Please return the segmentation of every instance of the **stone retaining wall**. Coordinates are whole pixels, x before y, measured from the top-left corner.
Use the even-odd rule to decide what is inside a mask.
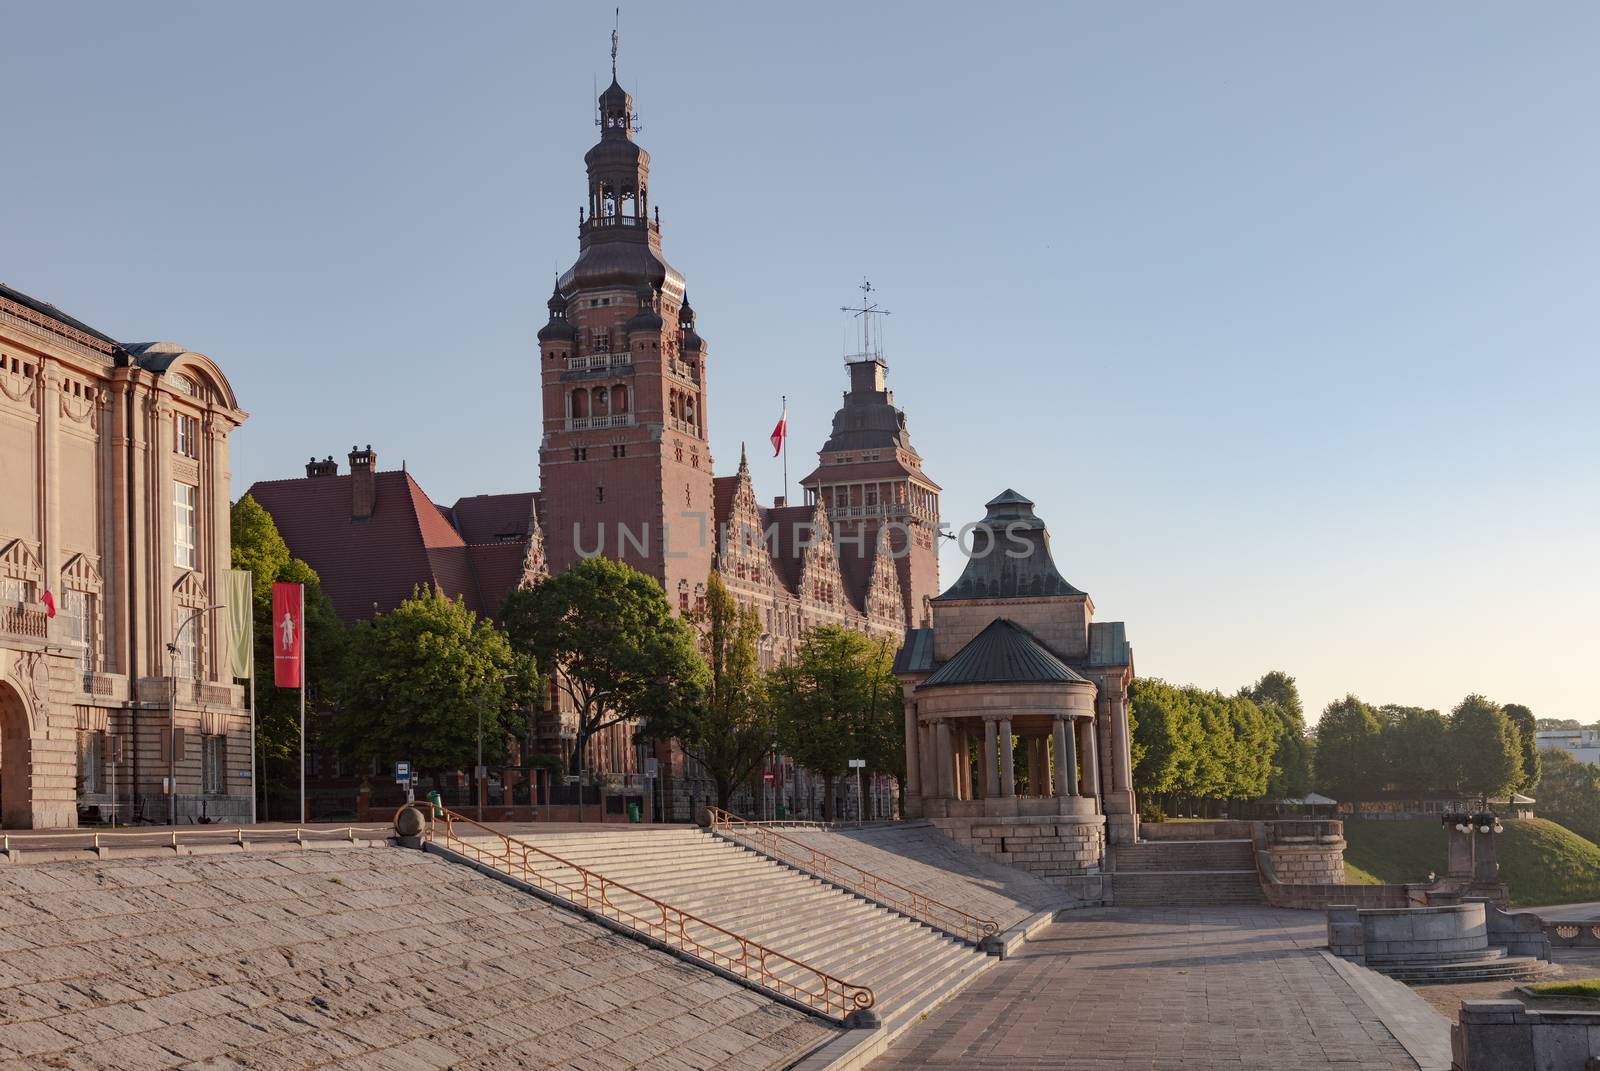
[[[932,823],[959,844],[982,856],[1039,876],[1064,887],[1082,899],[1095,900],[1104,898],[1100,873],[1105,853],[1105,817],[1097,815],[1077,816],[1045,816],[934,818]]]
[[[1268,880],[1262,883],[1266,899],[1271,906],[1305,910],[1326,910],[1335,905],[1348,905],[1364,909],[1395,908],[1426,905],[1426,886],[1419,884],[1395,885],[1306,884],[1290,885]]]
[[[1460,1071],[1508,1071],[1515,1068],[1536,1071],[1586,1071],[1594,1065],[1590,1054],[1600,1054],[1600,1012],[1576,1011],[1529,1011],[1517,1000],[1463,1001],[1458,1022],[1451,1029],[1452,1066]]]

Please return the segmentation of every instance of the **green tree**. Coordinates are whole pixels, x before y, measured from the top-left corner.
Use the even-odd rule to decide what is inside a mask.
[[[1531,709],[1521,704],[1506,704],[1502,709],[1518,730],[1522,761],[1521,777],[1516,787],[1516,791],[1525,791],[1539,782],[1541,774],[1541,754],[1537,740],[1537,721]]]
[[[894,650],[886,640],[870,641],[870,652],[865,656],[863,668],[868,677],[868,703],[857,737],[857,749],[869,772],[894,777],[903,800],[905,795],[907,766],[905,739],[903,693],[898,680],[893,674]]]
[[[757,648],[762,629],[754,607],[740,607],[714,571],[708,580],[704,602],[692,617],[707,670],[707,682],[702,703],[677,731],[684,752],[701,763],[715,784],[718,807],[726,809],[733,790],[753,775],[774,744],[776,728],[767,701],[764,679],[757,666]]]
[[[1538,813],[1570,829],[1591,841],[1600,841],[1600,770],[1575,760],[1566,751],[1554,751],[1543,757],[1541,778],[1535,787]]]
[[[1389,791],[1408,799],[1424,799],[1453,793],[1453,760],[1446,721],[1437,710],[1388,704],[1378,710],[1382,727],[1381,749],[1383,761],[1382,785]]]
[[[1198,720],[1183,691],[1157,678],[1136,678],[1131,684],[1129,708],[1135,725],[1133,734],[1138,746],[1139,758],[1133,769],[1134,786],[1139,795],[1164,796],[1189,788],[1192,784],[1196,753],[1202,735]]]
[[[1311,773],[1303,706],[1294,677],[1274,669],[1240,693],[1278,721],[1280,729],[1267,795],[1275,799],[1303,798],[1310,789]]]
[[[576,714],[574,748],[569,761],[569,773],[578,774],[583,767],[589,740],[604,729],[623,722],[636,722],[639,737],[663,739],[687,730],[702,702],[708,671],[697,651],[694,629],[674,616],[659,583],[631,566],[594,556],[527,589],[510,593],[500,615],[514,648],[530,655],[553,675],[557,688],[568,698]]]
[[[875,711],[894,711],[902,706],[898,685],[887,675],[883,648],[858,633],[835,626],[821,626],[807,635],[792,661],[773,670],[769,686],[777,719],[779,745],[801,765],[824,777],[824,819],[833,820],[834,782],[846,771],[849,758],[873,759],[864,753],[872,744],[872,724],[879,715]]]
[[[334,729],[340,753],[359,759],[408,759],[434,774],[475,765],[480,721],[485,762],[497,762],[505,756],[507,738],[522,731],[520,708],[538,697],[540,682],[533,658],[514,651],[505,634],[440,591],[420,588],[391,612],[376,615],[352,630],[345,689]]]
[[[300,700],[297,688],[279,689],[273,683],[273,637],[271,595],[273,582],[305,585],[305,675],[309,711],[328,711],[339,700],[346,662],[347,632],[321,588],[317,573],[301,559],[292,558],[270,515],[246,494],[231,509],[231,567],[252,571],[257,750],[261,760],[257,777],[264,820],[271,817],[271,796],[298,792]],[[307,750],[316,746],[321,719],[307,714]]]
[[[1491,798],[1507,794],[1514,789],[1522,775],[1522,751],[1517,729],[1499,705],[1481,695],[1468,695],[1451,713],[1449,731],[1455,785],[1459,791],[1473,798]]]
[[[1316,728],[1316,764],[1314,770],[1315,783],[1326,793],[1343,802],[1368,799],[1382,787],[1386,775],[1381,740],[1382,726],[1373,709],[1352,694],[1329,704]]]
[[[1577,720],[1568,718],[1563,719],[1555,718],[1537,718],[1535,725],[1537,730],[1542,731],[1565,730],[1577,730],[1583,728],[1582,724]]]

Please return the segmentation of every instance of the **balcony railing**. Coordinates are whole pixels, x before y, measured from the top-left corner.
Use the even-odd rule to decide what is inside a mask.
[[[996,921],[981,918],[874,874],[859,866],[825,854],[764,824],[746,821],[718,808],[708,807],[712,832],[742,843],[760,853],[923,922],[933,928],[977,945],[1000,932]]]
[[[676,431],[698,437],[700,433],[696,425],[690,422],[673,417],[669,419],[669,424],[672,429]]]
[[[621,366],[629,366],[632,362],[632,355],[628,352],[602,353],[566,358],[566,366],[569,371],[577,371],[603,369]]]
[[[566,421],[566,430],[582,430],[617,427],[628,427],[633,426],[635,422],[633,413],[623,413],[583,417],[568,417]]]
[[[660,227],[656,222],[628,214],[615,214],[613,215],[593,215],[583,221],[580,232],[584,229],[592,229],[616,227],[647,230],[650,234],[660,234]]]
[[[0,607],[0,634],[5,634],[43,640],[47,638],[48,630],[48,619],[45,612],[19,606]]]
[[[435,808],[437,817],[427,822],[423,835],[429,841],[474,862],[494,868],[549,895],[734,975],[787,1001],[849,1025],[875,1005],[871,988],[847,983],[823,971],[519,839],[515,839],[446,808]],[[406,835],[401,820],[409,806],[396,814],[396,831]],[[426,817],[428,808],[418,806],[416,810]]]

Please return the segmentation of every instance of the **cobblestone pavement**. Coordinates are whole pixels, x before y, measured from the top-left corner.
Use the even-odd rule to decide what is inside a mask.
[[[440,1068],[692,1071],[760,1071],[783,1066],[839,1032],[831,1026],[457,865],[398,847],[348,847],[0,867],[0,1070],[46,1068],[121,1071],[329,1068],[344,1071],[425,1071]]]
[[[1018,955],[988,972],[910,1031],[872,1065],[873,1070],[1028,1071],[1053,1067],[1087,1071],[1260,1069],[1264,1071],[1306,1071],[1325,1068],[1414,1070],[1417,1066],[1369,1007],[1313,948],[1325,943],[1325,924],[1321,914],[1240,907],[1179,909],[1114,908],[1080,911],[1040,932]]]

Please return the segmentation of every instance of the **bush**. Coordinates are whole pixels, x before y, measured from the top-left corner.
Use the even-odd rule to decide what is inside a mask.
[[[1150,801],[1145,801],[1140,803],[1139,812],[1139,818],[1141,822],[1159,823],[1167,821],[1167,816],[1159,805]]]

